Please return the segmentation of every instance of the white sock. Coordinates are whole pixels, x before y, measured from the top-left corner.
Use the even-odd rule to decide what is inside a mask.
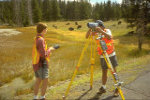
[[[35,94],[34,99],[38,99],[38,96],[36,95]]]
[[[44,99],[45,97],[46,96],[41,96],[40,99]]]
[[[103,88],[106,89],[106,85],[102,85]]]

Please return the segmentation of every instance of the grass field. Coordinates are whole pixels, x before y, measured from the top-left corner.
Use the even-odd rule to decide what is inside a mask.
[[[76,26],[74,21],[50,22],[45,22],[48,26],[48,32],[45,36],[48,46],[53,46],[54,44],[58,44],[62,47],[61,48],[53,52],[50,59],[49,68],[50,69],[49,86],[52,85],[56,84],[57,82],[65,80],[71,78],[72,75],[79,58],[84,45],[86,41],[85,36],[87,29],[88,31],[87,25],[86,27],[87,22],[91,22],[93,20],[86,20],[84,21],[78,21],[79,24],[83,27],[79,30],[76,29]],[[0,39],[0,84],[1,86],[12,81],[15,78],[20,77],[27,82],[28,82],[33,79],[34,75],[32,67],[31,56],[32,51],[33,39],[34,38],[36,34],[36,30],[35,26],[30,26],[32,27],[28,27],[12,28],[22,32],[22,34],[11,36],[1,36]],[[109,22],[105,22],[106,28],[112,29],[111,30],[114,37],[115,48],[120,66],[118,67],[120,71],[122,71],[133,65],[147,63],[150,58],[149,53],[150,55],[150,42],[149,38],[144,37],[144,40],[143,51],[139,52],[137,48],[137,37],[133,36],[126,36],[126,34],[130,31],[136,29],[127,29],[126,27],[127,25],[123,20],[121,25],[117,25],[117,21],[107,21]],[[80,68],[78,74],[82,74],[89,73],[90,71],[89,62],[90,58],[90,49],[88,48],[86,52]],[[94,67],[95,72],[101,70],[100,67],[99,56],[96,56],[96,62],[95,69]],[[30,90],[27,90],[22,93],[21,91],[16,93],[17,95],[30,92]],[[74,31],[69,31],[68,28],[70,27],[74,27],[75,29]],[[7,28],[11,28],[13,27],[4,26],[0,26],[1,29]],[[51,26],[55,25],[59,28],[57,29]],[[129,66],[124,67],[127,63]],[[70,25],[66,25],[66,23],[70,23]]]

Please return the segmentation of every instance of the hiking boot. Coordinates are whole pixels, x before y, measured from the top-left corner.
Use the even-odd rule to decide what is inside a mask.
[[[112,96],[117,97],[119,96],[119,92],[117,88],[114,90],[114,95]]]
[[[105,90],[102,86],[99,90],[99,93],[103,94],[101,93],[106,93],[106,88]]]

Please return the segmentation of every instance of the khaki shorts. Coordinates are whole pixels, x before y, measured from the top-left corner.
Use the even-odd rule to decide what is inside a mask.
[[[44,65],[42,66],[35,72],[35,76],[38,78],[42,79],[42,80],[49,77],[49,71],[47,63],[46,62],[42,64]]]
[[[114,56],[109,57],[113,67],[114,67],[114,68],[118,66],[117,58],[115,54]],[[108,69],[106,62],[104,58],[100,58],[101,64],[102,69]]]

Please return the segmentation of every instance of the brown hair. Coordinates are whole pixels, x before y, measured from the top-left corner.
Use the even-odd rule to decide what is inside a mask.
[[[37,33],[41,33],[43,30],[47,28],[47,25],[43,23],[41,23],[41,22],[37,24]]]

